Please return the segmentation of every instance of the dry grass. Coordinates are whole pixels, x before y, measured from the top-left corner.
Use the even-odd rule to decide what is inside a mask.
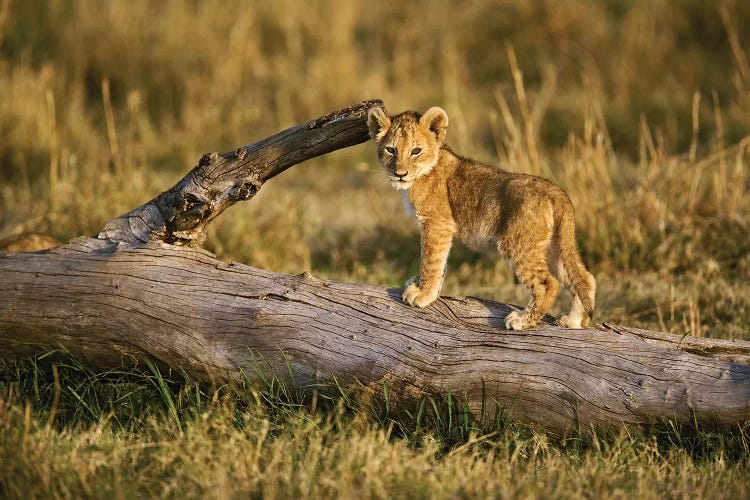
[[[227,151],[328,111],[365,98],[382,97],[392,111],[441,104],[452,118],[448,141],[462,153],[512,169],[551,177],[569,192],[577,211],[580,247],[599,284],[597,320],[713,337],[750,339],[750,171],[750,65],[750,3],[737,1],[570,1],[383,2],[95,1],[0,1],[0,238],[26,231],[44,232],[61,240],[95,232],[107,221],[171,186],[206,150]],[[251,492],[274,495],[471,496],[600,496],[747,496],[747,462],[718,454],[697,463],[688,445],[653,447],[648,437],[617,436],[604,445],[571,451],[536,435],[505,433],[488,440],[480,455],[471,446],[449,457],[422,441],[387,435],[380,423],[342,424],[333,417],[293,414],[267,432],[268,414],[254,412],[238,426],[225,421],[237,411],[216,409],[189,419],[177,434],[161,413],[132,433],[113,426],[102,409],[91,426],[74,422],[46,429],[38,394],[28,392],[1,407],[0,483],[10,495],[142,494],[223,496]],[[380,171],[370,143],[300,165],[270,182],[254,200],[230,210],[212,226],[207,246],[221,257],[283,272],[311,271],[317,276],[391,286],[401,284],[418,267],[418,234]],[[504,263],[457,247],[451,258],[444,293],[480,296],[519,303],[526,298]],[[24,401],[34,402],[27,417]]]
[[[243,414],[238,425],[231,410],[212,410],[186,424],[183,432],[170,438],[158,422],[142,435],[118,435],[104,424],[76,430],[52,431],[33,419],[24,435],[24,414],[18,407],[2,416],[2,450],[15,450],[14,455],[3,453],[3,466],[0,476],[5,497],[53,496],[223,498],[252,495],[273,498],[307,497],[316,498],[475,498],[558,497],[663,498],[744,498],[748,495],[747,465],[739,466],[720,456],[698,461],[679,446],[665,453],[656,442],[621,434],[599,449],[568,451],[549,443],[543,435],[520,436],[513,434],[494,438],[490,445],[470,447],[453,455],[441,456],[433,440],[412,448],[404,439],[392,439],[384,429],[376,426],[352,427],[318,417],[296,416],[282,422],[272,435],[275,426],[261,415]]]

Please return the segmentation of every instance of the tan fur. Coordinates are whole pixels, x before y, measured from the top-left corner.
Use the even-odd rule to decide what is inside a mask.
[[[368,119],[370,134],[376,144],[379,158],[395,188],[405,190],[421,228],[421,262],[419,275],[408,281],[402,299],[413,306],[426,307],[438,298],[453,238],[457,237],[473,249],[500,254],[506,258],[519,279],[530,291],[531,299],[525,310],[510,312],[505,321],[506,328],[518,330],[533,327],[551,307],[561,284],[571,291],[573,298],[571,311],[558,318],[558,325],[570,328],[586,328],[594,312],[595,280],[585,268],[576,247],[574,213],[571,201],[562,189],[548,180],[535,176],[512,173],[458,156],[444,144],[448,122],[447,114],[440,108],[434,106],[421,115],[410,110],[390,117],[382,108],[371,109]]]

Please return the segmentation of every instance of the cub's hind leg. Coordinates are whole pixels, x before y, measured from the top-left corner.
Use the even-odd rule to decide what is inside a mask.
[[[548,312],[555,300],[559,289],[559,282],[550,272],[547,261],[547,254],[553,235],[553,214],[550,205],[544,201],[532,197],[526,199],[523,205],[506,221],[504,230],[498,231],[502,235],[498,243],[498,251],[505,256],[520,281],[526,286],[530,293],[530,301],[524,310],[511,312],[505,319],[506,329],[519,330],[533,327],[544,314]]]
[[[550,309],[556,298],[559,287],[559,282],[549,271],[544,253],[544,251],[534,249],[534,251],[515,255],[509,255],[508,259],[518,278],[529,290],[531,297],[530,301],[524,310],[511,312],[506,318],[505,325],[507,329],[522,330],[535,326],[540,318]]]
[[[595,298],[595,290],[596,286],[594,276],[584,269],[580,273],[581,276],[577,282],[568,284],[568,288],[573,296],[571,308],[569,312],[558,317],[555,322],[559,326],[566,328],[587,328],[591,322]]]
[[[570,311],[559,316],[555,323],[559,326],[566,328],[586,328],[589,324],[593,315],[596,284],[594,277],[585,268],[575,245],[574,230],[563,226],[556,233],[548,251],[548,257],[549,267],[558,279],[570,292],[572,296],[572,302]]]

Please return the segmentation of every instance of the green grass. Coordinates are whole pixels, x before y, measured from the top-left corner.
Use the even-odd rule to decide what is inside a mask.
[[[227,151],[361,99],[381,97],[391,111],[442,105],[451,118],[447,141],[463,154],[517,171],[541,174],[562,185],[576,207],[579,247],[598,284],[596,320],[699,336],[750,340],[750,65],[750,2],[621,0],[427,2],[251,1],[0,1],[0,239],[29,230],[63,239],[98,232],[105,222],[169,188],[207,151]],[[469,419],[454,395],[424,400],[396,416],[389,407],[366,407],[357,395],[341,388],[311,397],[270,379],[263,386],[202,384],[160,366],[100,373],[77,361],[52,355],[23,366],[4,366],[0,380],[0,496],[170,496],[579,497],[748,497],[747,429],[633,429],[614,435],[553,440],[490,410],[480,423]],[[290,274],[307,270],[322,278],[398,287],[418,270],[419,234],[380,169],[370,143],[311,160],[270,181],[253,200],[233,207],[210,226],[206,247],[222,258]],[[443,292],[523,304],[527,297],[504,262],[455,245]]]
[[[743,427],[731,432],[664,425],[648,429],[632,429],[615,434],[590,434],[554,440],[501,416],[473,422],[450,398],[421,400],[418,413],[392,418],[385,409],[364,411],[345,389],[339,396],[310,400],[270,379],[265,386],[242,384],[215,387],[150,365],[145,371],[94,371],[72,358],[56,355],[4,368],[0,397],[0,495],[9,498],[49,495],[62,497],[153,496],[224,498],[235,496],[355,496],[403,498],[543,496],[690,497],[745,497],[750,486],[750,428]]]

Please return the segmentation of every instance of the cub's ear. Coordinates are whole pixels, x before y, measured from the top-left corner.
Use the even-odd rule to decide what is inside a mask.
[[[374,107],[368,113],[368,117],[367,121],[369,130],[370,137],[377,142],[387,133],[391,125],[391,120],[384,108],[380,107]]]
[[[430,107],[422,116],[419,122],[421,126],[427,129],[435,135],[439,143],[443,143],[446,136],[446,130],[449,122],[447,114],[441,107]]]

